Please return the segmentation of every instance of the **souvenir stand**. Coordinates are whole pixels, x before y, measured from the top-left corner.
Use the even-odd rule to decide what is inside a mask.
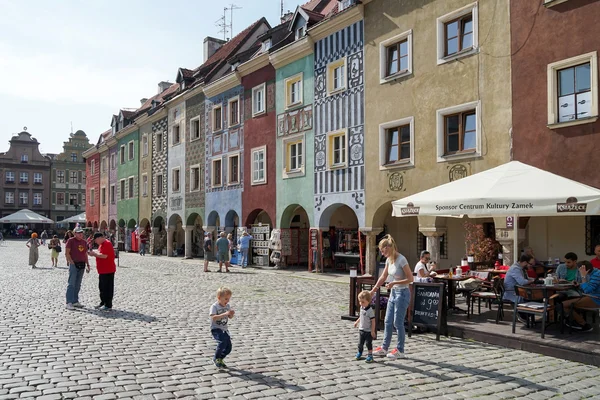
[[[251,225],[252,229],[252,233],[251,234],[253,238],[251,241],[252,260],[252,264],[258,266],[269,266],[269,246],[270,230],[270,226],[265,224],[260,223],[255,225]]]

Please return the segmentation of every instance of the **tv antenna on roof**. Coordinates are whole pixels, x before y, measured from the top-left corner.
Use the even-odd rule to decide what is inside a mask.
[[[223,7],[223,16],[216,21],[216,26],[220,27],[219,33],[223,33],[223,40],[227,40],[228,32],[233,38],[233,10],[241,9],[243,8],[231,3],[228,7]],[[227,21],[227,11],[230,11],[230,17],[229,24]]]

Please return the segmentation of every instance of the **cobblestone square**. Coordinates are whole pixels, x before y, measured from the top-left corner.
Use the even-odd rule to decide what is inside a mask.
[[[105,313],[92,309],[98,302],[98,278],[94,268],[85,276],[80,297],[86,308],[79,311],[67,311],[64,304],[68,272],[63,254],[60,259],[61,268],[51,269],[49,250],[40,247],[40,269],[33,270],[28,267],[26,242],[10,241],[0,248],[0,399],[32,398],[159,399],[179,398],[276,399],[312,398],[317,399],[441,399],[486,398],[565,399],[600,398],[598,368],[530,353],[450,338],[436,342],[433,335],[417,335],[407,340],[407,359],[394,361],[378,359],[372,364],[354,360],[358,335],[350,322],[339,319],[347,310],[347,284],[301,278],[285,273],[233,267],[231,274],[217,273],[214,263],[209,274],[202,272],[202,261],[122,254],[116,277],[114,311]],[[215,300],[215,290],[223,284],[234,290],[231,304],[237,313],[229,325],[234,350],[227,359],[228,370],[217,370],[211,361],[215,346],[209,330],[208,309]]]

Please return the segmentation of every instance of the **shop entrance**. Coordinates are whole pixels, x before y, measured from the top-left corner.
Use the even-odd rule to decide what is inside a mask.
[[[251,229],[253,239],[251,242],[251,259],[252,263],[261,266],[269,266],[271,263],[269,259],[270,254],[269,241],[272,227],[273,227],[271,219],[266,211],[260,209],[256,209],[249,214],[246,221],[246,226]]]
[[[288,267],[294,266],[297,267],[308,267],[309,239],[309,232],[310,222],[306,210],[301,206],[296,204],[287,207],[282,216],[281,227],[281,235],[282,255],[284,264]]]
[[[162,216],[158,216],[154,219],[150,237],[151,245],[151,253],[155,255],[166,255],[167,233],[166,234],[165,224],[164,220]]]
[[[177,214],[173,214],[169,219],[169,228],[174,229],[172,238],[173,242],[173,252],[172,256],[184,256],[185,237],[185,233],[183,229],[182,217]]]
[[[325,270],[331,270],[346,271],[355,266],[363,275],[365,263],[365,250],[366,240],[365,236],[360,233],[359,228],[358,219],[355,213],[349,206],[339,203],[329,206],[322,214],[319,223],[321,230],[320,242],[316,249],[314,241],[311,244],[311,251],[322,255],[319,265]]]
[[[188,216],[186,223],[186,226],[191,226],[193,227],[191,231],[192,257],[204,257],[203,245],[203,241],[204,233],[202,219],[198,213],[193,213]]]

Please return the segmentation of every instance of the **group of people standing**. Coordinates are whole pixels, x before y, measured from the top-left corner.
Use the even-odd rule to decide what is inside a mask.
[[[248,264],[248,257],[250,242],[253,238],[248,232],[243,232],[237,243],[237,247],[234,245],[233,236],[231,233],[221,232],[215,244],[217,260],[219,263],[219,268],[218,272],[222,272],[223,263],[225,266],[225,272],[230,272],[229,268],[232,257],[232,251],[237,248],[241,258],[239,263],[244,269]],[[208,253],[213,252],[213,245],[210,232],[205,232],[205,236],[203,245],[204,253],[204,272],[211,272],[208,268],[209,260]]]

